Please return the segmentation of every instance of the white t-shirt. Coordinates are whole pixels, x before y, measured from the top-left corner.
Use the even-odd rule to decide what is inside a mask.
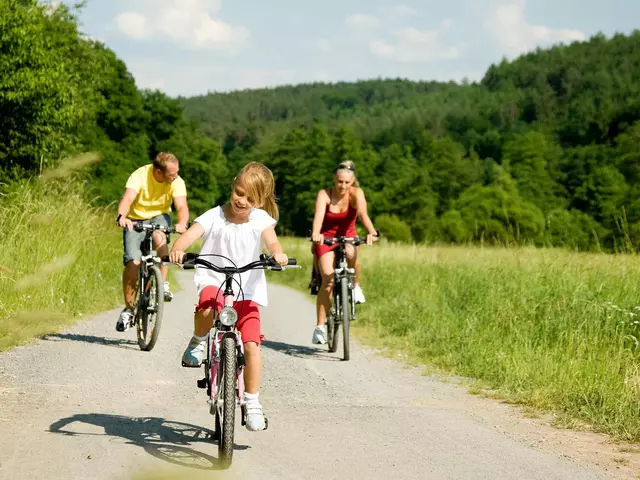
[[[204,227],[203,243],[199,254],[215,254],[227,257],[240,267],[257,260],[262,252],[262,232],[267,228],[276,224],[276,220],[263,210],[259,209],[252,209],[247,223],[239,224],[231,223],[226,220],[222,207],[217,205],[194,220]],[[250,270],[234,277],[241,281],[245,300],[252,300],[259,305],[267,307],[267,293],[266,278],[263,270]],[[224,289],[224,275],[202,267],[197,267],[194,279],[199,294],[207,286],[212,285]],[[215,265],[223,267],[233,265],[223,258],[212,256],[203,258]],[[238,285],[234,282],[233,288],[236,296],[240,293]]]

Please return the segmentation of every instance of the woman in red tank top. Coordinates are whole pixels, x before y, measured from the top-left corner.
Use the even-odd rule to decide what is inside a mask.
[[[323,239],[327,237],[346,236],[353,237],[357,236],[356,221],[358,216],[368,232],[366,244],[371,245],[377,238],[375,229],[367,213],[367,204],[363,190],[359,188],[355,175],[355,167],[352,161],[345,161],[339,165],[334,175],[334,187],[320,191],[317,196],[312,232],[315,258],[314,266],[319,270],[322,279],[317,299],[317,324],[315,328],[312,341],[317,344],[326,344],[325,324],[327,313],[330,309],[332,300],[335,250],[339,245],[328,246],[323,244]],[[349,266],[356,269],[356,284],[354,295],[357,303],[364,303],[364,296],[359,286],[360,270],[357,255],[358,248],[347,244],[347,255]]]

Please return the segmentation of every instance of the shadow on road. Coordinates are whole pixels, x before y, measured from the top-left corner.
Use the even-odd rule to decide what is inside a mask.
[[[129,349],[133,348],[138,349],[137,341],[128,339],[123,339],[99,337],[90,335],[75,334],[69,333],[58,333],[54,334],[48,334],[41,337],[43,340],[56,341],[73,341],[110,346],[121,348]]]
[[[72,436],[82,436],[101,435],[124,438],[130,444],[142,447],[148,453],[157,458],[176,465],[202,470],[217,470],[222,468],[217,458],[188,447],[199,443],[206,444],[206,448],[217,451],[213,438],[213,431],[193,425],[180,422],[175,422],[156,417],[128,417],[123,415],[95,414],[78,414],[62,419],[50,425],[49,432]],[[79,423],[97,426],[104,429],[104,433],[87,433],[75,432],[64,428],[74,423]],[[245,450],[251,447],[243,445],[235,445],[234,450]]]
[[[329,353],[326,348],[317,348],[272,341],[264,339],[261,343],[262,346],[268,349],[280,352],[293,357],[321,360],[326,361],[340,361],[340,357]]]

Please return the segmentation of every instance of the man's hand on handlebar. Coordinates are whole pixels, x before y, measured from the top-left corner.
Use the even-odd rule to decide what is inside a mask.
[[[187,224],[178,223],[175,227],[175,232],[178,233],[182,234],[182,233],[186,232],[187,228],[188,228]]]
[[[125,228],[131,231],[133,230],[134,226],[133,222],[128,218],[124,216],[121,216],[118,222],[119,226],[124,229]]]

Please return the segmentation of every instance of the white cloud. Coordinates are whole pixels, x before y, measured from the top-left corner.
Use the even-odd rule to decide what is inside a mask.
[[[115,20],[118,29],[124,34],[130,37],[138,40],[148,38],[151,36],[151,29],[147,17],[137,12],[125,12],[118,15]]]
[[[451,20],[447,19],[442,21],[439,28],[432,30],[421,30],[411,27],[405,27],[392,30],[393,41],[378,39],[371,40],[369,45],[371,53],[379,57],[403,63],[417,63],[458,58],[460,53],[457,47],[446,43],[441,37],[441,32],[454,24]]]
[[[129,11],[120,13],[115,20],[118,30],[125,35],[135,39],[164,38],[171,40],[189,48],[198,49],[212,49],[233,52],[243,46],[248,40],[250,36],[249,31],[241,26],[233,26],[219,19],[214,17],[220,9],[220,0],[138,0],[130,3],[139,8]]]
[[[514,57],[540,46],[547,46],[557,43],[585,40],[586,36],[584,32],[574,29],[554,29],[540,25],[527,24],[524,13],[525,5],[525,0],[516,0],[510,3],[501,4],[493,10],[485,25],[495,39],[501,45],[507,57]]]
[[[349,27],[357,29],[363,29],[368,30],[377,28],[382,25],[382,21],[375,15],[371,14],[358,13],[356,14],[350,15],[346,18],[345,22]]]

